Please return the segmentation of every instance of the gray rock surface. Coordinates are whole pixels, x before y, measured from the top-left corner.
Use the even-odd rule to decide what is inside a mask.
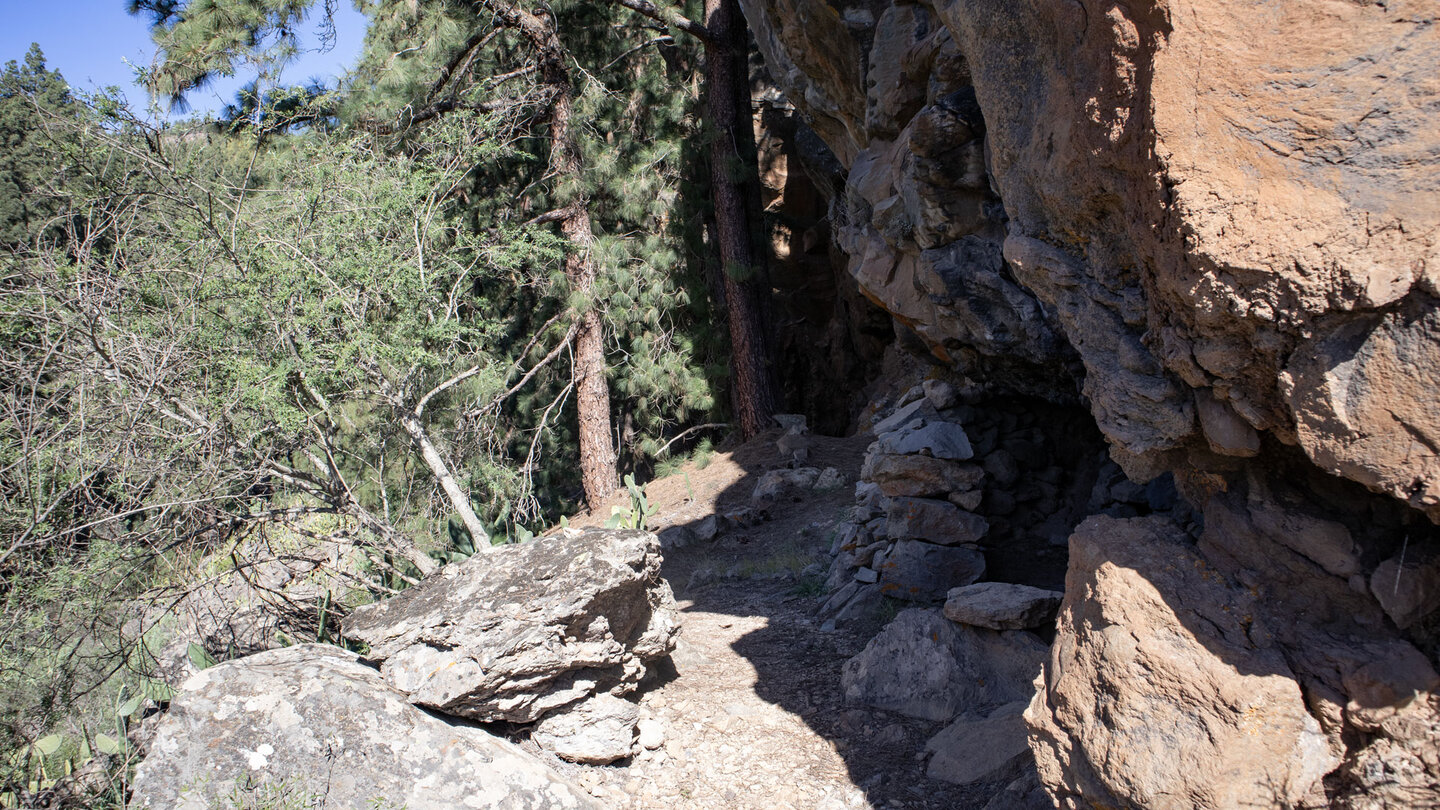
[[[630,756],[635,745],[636,727],[639,720],[639,708],[635,703],[606,694],[599,694],[549,712],[532,726],[531,739],[543,748],[568,761],[586,764],[603,765]]]
[[[979,550],[958,546],[942,546],[915,540],[900,540],[882,558],[878,553],[872,562],[872,566],[878,572],[882,591],[886,596],[920,602],[931,602],[943,599],[950,589],[975,582],[985,573],[985,557]]]
[[[581,788],[566,781],[530,754],[475,727],[451,724],[416,708],[352,653],[328,645],[299,645],[224,663],[191,676],[171,703],[147,757],[137,769],[129,807],[186,810],[242,805],[241,801],[264,802],[263,806],[313,806],[439,810],[461,807],[531,810],[599,808]]]
[[[1408,628],[1440,608],[1440,551],[1417,549],[1409,552],[1408,557],[1398,555],[1378,564],[1370,578],[1370,589],[1397,627]]]
[[[885,534],[892,539],[919,539],[942,545],[975,545],[984,537],[989,524],[982,516],[963,510],[949,502],[928,499],[898,497],[891,500]]]
[[[962,624],[998,630],[1028,629],[1045,625],[1053,620],[1063,598],[1063,593],[1020,584],[985,582],[954,588],[948,592],[943,611],[945,616],[952,621]]]
[[[895,455],[922,454],[937,458],[962,461],[972,458],[974,453],[963,427],[952,422],[916,420],[898,429],[879,436],[876,443],[876,452]]]
[[[927,769],[928,777],[958,784],[994,781],[1016,776],[1028,762],[1033,767],[1033,758],[1027,741],[1028,733],[1023,717],[1028,701],[1018,701],[1003,706],[986,715],[967,715],[955,720],[926,743],[926,751],[933,755]]]
[[[1034,636],[1024,631],[997,632],[960,626],[945,619],[938,610],[912,608],[903,611],[857,655],[844,664],[841,682],[847,704],[863,705],[936,721],[947,721],[959,713],[984,713],[1010,702],[1029,700],[1034,691],[1033,681],[1040,672],[1048,648]]]
[[[482,721],[532,722],[547,711],[600,692],[631,692],[646,672],[646,663],[667,655],[673,648],[678,625],[669,585],[660,577],[659,540],[641,530],[574,530],[477,555],[446,568],[392,599],[357,609],[342,625],[346,637],[365,642],[387,681],[416,703],[446,713]]]

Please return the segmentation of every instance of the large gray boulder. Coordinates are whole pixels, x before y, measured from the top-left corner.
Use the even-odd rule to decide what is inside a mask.
[[[604,691],[618,696],[632,691],[646,672],[646,663],[667,656],[674,647],[677,619],[670,587],[660,576],[660,545],[654,535],[641,530],[574,530],[477,555],[447,568],[389,600],[357,609],[343,624],[344,636],[370,645],[369,658],[378,662],[385,680],[415,703],[446,713],[482,721],[531,722],[551,710]]]
[[[946,721],[962,712],[982,714],[1006,704],[1030,699],[1034,692],[1033,680],[1041,671],[1048,649],[1036,636],[1024,631],[997,632],[958,625],[944,618],[939,610],[914,608],[903,611],[857,655],[845,663],[841,677],[846,703],[882,709],[929,720]]]
[[[475,727],[451,724],[414,707],[355,655],[336,647],[310,644],[275,650],[215,666],[191,676],[171,704],[146,759],[138,766],[129,807],[192,810],[231,806],[311,806],[450,810],[457,807],[526,810],[598,808],[587,794],[520,749]]]

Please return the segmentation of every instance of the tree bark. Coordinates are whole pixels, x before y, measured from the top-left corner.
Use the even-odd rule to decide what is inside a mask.
[[[769,352],[766,337],[762,283],[766,276],[762,251],[754,248],[752,222],[758,211],[747,210],[747,195],[735,175],[743,165],[739,145],[752,139],[743,54],[746,48],[745,27],[735,0],[705,0],[705,47],[708,114],[714,131],[710,154],[712,191],[729,333],[732,346],[730,362],[732,405],[743,436],[749,438],[770,427],[770,418],[778,408],[776,389],[768,363]]]
[[[542,81],[552,89],[550,171],[559,183],[576,187],[577,197],[561,210],[560,229],[572,247],[564,265],[570,287],[588,297],[597,276],[590,253],[593,237],[587,201],[582,190],[581,162],[572,124],[574,88],[566,63],[567,54],[554,28],[554,18],[548,15],[544,19],[504,0],[484,0],[484,5],[496,13],[503,23],[521,32],[534,47]],[[580,470],[587,505],[593,510],[618,488],[617,456],[611,436],[610,400],[603,347],[603,325],[598,311],[592,306],[579,316],[572,376],[576,385]]]

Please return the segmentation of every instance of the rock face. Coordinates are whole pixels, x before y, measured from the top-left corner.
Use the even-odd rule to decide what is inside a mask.
[[[659,540],[641,531],[567,530],[560,534],[474,556],[451,566],[390,600],[357,609],[342,625],[346,637],[366,642],[386,681],[415,703],[449,714],[485,721],[531,722],[551,710],[598,693],[624,694],[633,690],[646,671],[646,663],[670,654],[678,627],[670,587],[660,576]]]
[[[845,170],[831,201],[836,241],[864,295],[891,314],[904,341],[929,354],[962,397],[905,397],[875,433],[893,435],[866,460],[854,526],[836,551],[837,581],[888,555],[891,499],[941,499],[985,518],[985,578],[1025,583],[1042,537],[1063,547],[1090,484],[1089,513],[1114,517],[1074,535],[1065,607],[1045,693],[1029,715],[1045,742],[1040,772],[1048,788],[1072,806],[1179,807],[1288,802],[1360,807],[1427,806],[1440,791],[1435,668],[1440,608],[1440,417],[1431,400],[1440,378],[1440,90],[1432,75],[1440,50],[1434,9],[1418,0],[1277,7],[1257,1],[1099,4],[1078,0],[924,0],[839,10],[826,0],[741,0],[772,75]],[[985,398],[1020,396],[1087,406],[1110,451],[1081,475],[1051,475],[1014,419],[992,418],[989,432],[966,408]],[[973,458],[927,446],[898,443],[936,419],[963,426]],[[1142,774],[1137,763],[1164,754],[1146,735],[1167,728],[1190,757]],[[1151,664],[1166,685],[1147,690],[1136,674]],[[1167,569],[1155,548],[1187,562]]]
[[[449,724],[412,706],[355,655],[333,646],[299,645],[224,663],[193,675],[172,702],[146,760],[137,769],[129,807],[183,810],[240,805],[241,800],[268,802],[267,806],[309,806],[321,800],[326,806],[431,809],[466,807],[523,810],[597,807],[582,789],[569,783],[531,755],[477,728]]]

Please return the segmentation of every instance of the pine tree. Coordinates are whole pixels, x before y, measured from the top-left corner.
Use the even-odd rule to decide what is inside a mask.
[[[48,157],[55,136],[45,124],[45,114],[72,114],[74,103],[67,84],[59,72],[47,70],[44,56],[38,44],[31,44],[23,65],[9,60],[0,76],[0,249],[12,249],[33,242],[57,211],[49,196],[39,192],[56,179],[56,166]]]

